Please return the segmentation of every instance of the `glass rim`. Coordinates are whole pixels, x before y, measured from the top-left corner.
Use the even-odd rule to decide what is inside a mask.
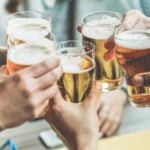
[[[83,21],[88,17],[98,14],[102,14],[106,13],[111,14],[116,14],[116,16],[120,16],[120,20],[122,20],[123,16],[122,14],[116,11],[100,11],[92,13],[91,13],[82,17],[81,22],[82,27],[83,25],[91,27],[95,27],[96,26],[86,25],[88,24]],[[114,25],[106,23],[100,25],[105,25],[114,26]]]
[[[65,41],[61,41],[56,43],[56,51],[58,51],[58,45],[63,44],[63,45],[69,43],[67,44],[71,43],[69,44],[74,43],[78,43],[82,44],[83,43],[90,44],[92,46],[89,50],[89,51],[84,52],[87,54],[95,51],[95,44],[91,42],[84,40],[83,41],[77,40],[67,40]],[[71,55],[73,56],[73,54],[65,54],[63,54],[67,56],[68,55],[68,56]],[[81,46],[85,46],[86,47],[85,45],[81,45],[80,47],[81,49]],[[76,54],[74,54],[74,55],[78,55]]]
[[[38,14],[44,16],[46,20],[47,19],[49,21],[51,21],[51,17],[45,13],[40,11],[30,11],[26,10],[28,11],[18,11],[9,15],[6,17],[6,19],[7,23],[9,19],[12,18],[14,18],[12,17],[18,14],[32,14],[30,15]],[[35,18],[33,17],[27,17],[30,18]],[[25,18],[24,16],[23,18]],[[43,19],[44,19],[44,18],[43,17]]]

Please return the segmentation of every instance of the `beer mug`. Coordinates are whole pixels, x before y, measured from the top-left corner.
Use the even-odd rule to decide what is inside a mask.
[[[18,12],[11,15],[7,17],[7,30],[6,28],[7,36],[6,42],[7,50],[7,67],[9,74],[12,74],[17,71],[24,68],[29,66],[40,62],[50,57],[55,54],[54,46],[55,40],[54,36],[51,33],[51,22],[50,17],[40,12],[28,11],[21,11],[23,12]]]
[[[133,77],[139,73],[148,72],[150,71],[150,26],[145,29],[143,25],[142,27],[130,28],[135,24],[133,23],[127,23],[129,24],[122,25],[116,30],[115,35],[116,51],[116,55],[117,59],[126,78],[127,86],[127,90],[130,103],[134,105],[135,106],[143,107],[150,106],[150,86],[146,84],[142,86],[135,86],[133,81]]]
[[[81,102],[85,99],[88,94],[90,89],[91,89],[92,83],[94,79],[95,63],[94,50],[95,52],[95,45],[92,43],[85,41],[69,40],[71,41],[66,41],[57,43],[57,47],[56,54],[60,56],[61,62],[64,72],[61,78],[58,82],[58,85],[62,94],[63,98],[67,101],[77,103]]]
[[[82,22],[81,20],[82,28],[82,36],[83,40],[89,41],[94,43],[96,48],[95,51],[96,71],[95,76],[96,80],[101,81],[102,87],[102,91],[105,92],[115,89],[120,87],[122,83],[122,74],[117,61],[118,60],[114,59],[111,61],[106,61],[104,58],[104,54],[105,54],[107,50],[104,45],[105,45],[106,40],[112,35],[116,27],[117,26],[121,23],[122,15],[116,12],[106,11],[102,12],[99,12],[87,15],[88,16],[83,17]]]

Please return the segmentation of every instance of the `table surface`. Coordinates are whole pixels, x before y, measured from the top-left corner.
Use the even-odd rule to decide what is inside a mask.
[[[19,127],[7,130],[0,133],[0,144],[4,143],[7,139],[13,139],[17,146],[18,150],[46,150],[50,148],[45,147],[39,138],[39,133],[42,131],[49,130],[50,128],[46,121],[41,119],[39,120],[37,120],[26,123],[23,125]],[[134,132],[141,131],[145,130],[150,129],[150,108],[136,108],[132,106],[129,104],[127,104],[125,108],[122,120],[120,126],[116,132],[114,136],[121,135]],[[59,150],[61,149],[60,147]]]

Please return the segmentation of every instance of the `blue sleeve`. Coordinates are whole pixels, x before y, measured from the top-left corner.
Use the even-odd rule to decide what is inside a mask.
[[[143,12],[145,15],[150,17],[150,0],[140,0],[140,4]]]

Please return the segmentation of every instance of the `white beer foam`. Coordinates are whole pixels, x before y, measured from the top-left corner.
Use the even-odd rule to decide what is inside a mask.
[[[54,51],[53,47],[50,49],[45,49],[42,47],[38,47],[30,46],[26,44],[21,44],[19,45],[18,45],[14,47],[12,47],[11,52],[12,53],[8,53],[8,58],[12,61],[18,64],[25,65],[31,65],[36,64],[55,55],[55,51]]]
[[[113,34],[114,30],[114,28],[115,26],[120,24],[120,20],[119,19],[114,17],[107,16],[99,20],[94,20],[87,22],[85,26],[83,27],[82,31],[85,36],[90,38],[97,39],[106,39],[111,35]]]
[[[71,59],[66,59],[66,57],[63,58],[63,56],[59,57],[61,58],[61,63],[63,67],[64,72],[66,73],[77,74],[87,72],[93,69],[94,68],[94,64],[91,68],[87,69],[81,69],[80,64],[82,58],[79,56],[75,58]]]
[[[131,31],[126,31],[118,34],[117,36],[116,34],[115,42],[119,45],[123,47],[137,50],[140,49],[138,50],[142,49],[146,49],[150,48],[150,30],[129,30]]]
[[[26,42],[29,45],[33,44],[31,45],[41,46],[41,44],[45,47],[51,47],[51,45],[49,41],[46,37],[51,31],[50,27],[50,23],[46,20],[37,18],[14,18],[8,22],[7,33],[9,38],[11,39],[15,39]]]
[[[87,72],[95,67],[94,64],[91,68],[82,70],[80,66],[81,61],[83,58],[82,56],[78,56],[79,54],[83,54],[84,53],[85,55],[84,51],[81,51],[82,47],[81,49],[76,47],[75,47],[73,48],[61,48],[57,50],[60,51],[74,51],[74,55],[64,54],[60,55],[61,63],[63,67],[64,72],[66,73],[77,74]],[[75,52],[76,49],[76,54]],[[92,59],[91,60],[92,62]]]
[[[8,35],[9,33],[11,34],[15,28],[23,28],[27,29],[27,31],[33,30],[32,26],[34,26],[37,31],[39,28],[41,32],[41,28],[39,27],[44,27],[48,29],[50,33],[51,31],[51,25],[49,21],[41,18],[14,18],[8,21],[8,25],[6,26],[8,26],[7,31]]]

